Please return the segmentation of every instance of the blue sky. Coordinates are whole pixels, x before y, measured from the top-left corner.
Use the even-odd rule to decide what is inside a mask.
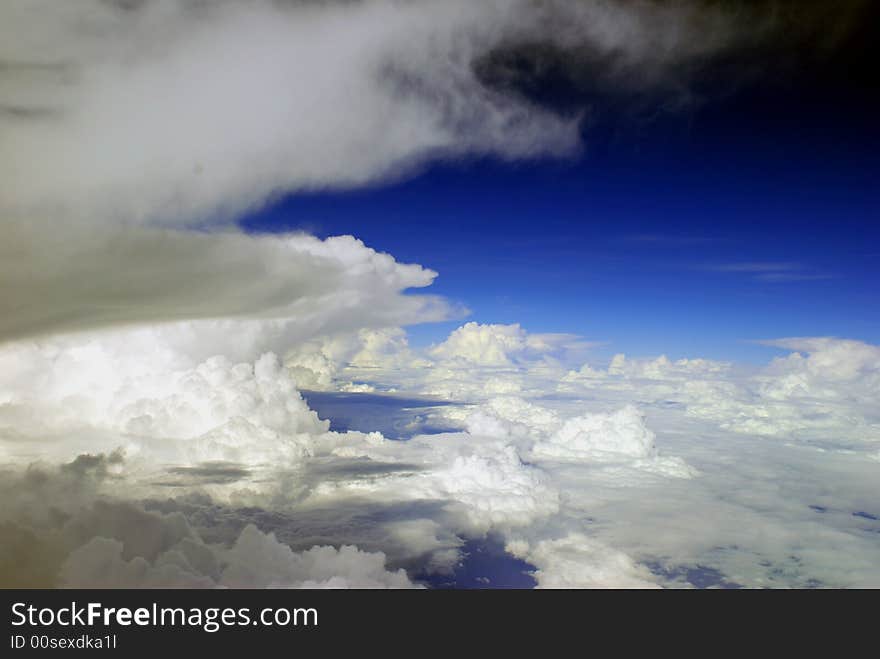
[[[872,144],[848,140],[849,128],[837,115],[816,108],[781,126],[764,116],[736,115],[736,104],[696,116],[659,121],[615,142],[599,130],[584,129],[584,151],[575,158],[511,164],[485,159],[437,164],[408,179],[366,190],[291,195],[241,221],[251,231],[307,230],[321,236],[350,233],[400,260],[420,263],[441,273],[431,290],[471,309],[470,319],[485,323],[519,323],[532,332],[571,332],[605,344],[591,353],[600,360],[617,351],[640,356],[660,354],[764,362],[772,350],[749,342],[761,338],[832,335],[876,342],[880,337],[876,289],[880,276],[877,213],[880,203]],[[441,340],[457,322],[410,328],[416,345]],[[798,135],[824,127],[825,138],[805,144]],[[685,132],[669,130],[687,124]]]

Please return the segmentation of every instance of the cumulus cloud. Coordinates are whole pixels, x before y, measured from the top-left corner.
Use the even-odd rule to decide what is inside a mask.
[[[524,541],[514,541],[508,544],[508,549],[514,554],[528,559],[537,569],[534,574],[540,588],[657,588],[652,576],[644,566],[639,566],[628,556],[582,534],[574,533],[561,538],[544,540],[532,545]]]
[[[816,379],[851,384],[861,382],[869,387],[877,385],[880,368],[880,347],[855,340],[844,340],[831,337],[817,338],[789,338],[760,342],[766,345],[793,351],[788,357],[774,359],[768,370],[773,374],[782,375],[797,373],[811,376]],[[809,390],[808,385],[804,388],[805,392]]]
[[[875,400],[880,383],[877,378],[877,347],[863,342],[824,337],[762,341],[767,345],[793,351],[759,369],[748,369],[727,363],[701,359],[670,360],[664,356],[654,359],[630,359],[621,354],[614,356],[606,369],[596,368],[588,364],[567,373],[562,379],[558,391],[569,394],[601,390],[613,393],[616,398],[630,397],[656,405],[680,405],[688,416],[717,423],[723,429],[743,433],[822,442],[840,445],[877,440],[878,432]]]
[[[422,377],[417,385],[423,393],[453,400],[477,399],[482,400],[497,396],[519,395],[528,389],[532,391],[559,376],[562,364],[589,349],[593,344],[575,335],[559,333],[530,333],[517,324],[504,325],[469,322],[453,331],[446,340],[428,350],[428,355],[432,360],[432,368]]]
[[[289,467],[314,452],[318,441],[328,435],[329,423],[310,410],[298,392],[293,376],[273,353],[266,353],[253,361],[234,362],[221,354],[193,363],[191,354],[178,352],[174,343],[163,342],[163,333],[140,330],[135,335],[127,331],[119,335],[84,335],[44,344],[10,344],[0,351],[0,360],[7,366],[0,388],[0,429],[6,437],[19,438],[4,447],[19,459],[35,459],[42,454],[67,459],[87,447],[124,448],[130,460],[188,465],[220,462],[250,465],[283,464]]]
[[[297,344],[286,354],[285,364],[294,374],[302,388],[317,390],[373,391],[375,387],[364,380],[384,379],[386,390],[393,390],[396,379],[413,370],[420,370],[432,367],[432,362],[425,356],[410,349],[405,329],[398,327],[385,327],[376,329],[366,328],[353,332],[335,333]]]
[[[114,494],[107,465],[124,468],[119,456],[83,455],[60,468],[33,467],[23,475],[6,476],[3,483],[4,501],[0,514],[7,541],[0,552],[0,581],[5,586],[15,585],[56,587],[149,588],[277,587],[296,588],[406,588],[415,586],[401,569],[386,569],[386,556],[380,552],[365,552],[353,546],[315,546],[297,553],[270,533],[262,532],[249,523],[227,545],[222,542],[206,542],[180,511],[163,512],[147,510],[138,502],[122,496],[126,485]]]
[[[447,501],[447,509],[455,521],[453,526],[460,532],[483,534],[491,530],[521,526],[558,510],[558,495],[542,471],[524,462],[515,446],[498,438],[457,433],[444,435],[418,436],[404,443],[386,440],[379,443],[348,445],[335,449],[333,453],[343,456],[365,456],[375,460],[395,461],[403,459],[422,467],[417,471],[392,473],[380,481],[371,483],[324,483],[315,488],[315,497],[337,497],[346,492],[365,494],[379,498],[434,500]]]
[[[457,359],[482,366],[505,366],[511,364],[510,353],[522,352],[525,348],[525,332],[517,325],[480,325],[473,322],[469,322],[451,333],[447,340],[434,348],[431,353],[438,357],[453,360]]]
[[[125,544],[113,538],[96,536],[72,552],[60,567],[59,586],[71,588],[209,588],[215,587],[246,588],[408,588],[415,587],[403,570],[386,571],[384,554],[364,552],[352,546],[317,546],[303,552],[295,552],[275,538],[274,534],[261,532],[253,525],[247,525],[230,549],[205,545],[199,539],[174,546],[150,560],[139,553],[127,560],[124,556]]]
[[[531,334],[518,325],[486,325],[470,322],[453,331],[446,340],[425,350],[412,350],[399,330],[382,330],[381,351],[357,367],[350,357],[364,345],[363,338],[350,338],[348,353],[338,352],[324,383],[324,389],[346,389],[356,380],[361,390],[394,391],[419,394],[445,401],[483,404],[477,412],[454,406],[431,412],[463,428],[481,425],[488,433],[499,418],[506,418],[505,432],[516,435],[516,414],[502,408],[521,409],[520,416],[535,415],[530,403],[551,393],[560,399],[550,406],[570,413],[574,408],[564,400],[586,398],[591,411],[607,411],[602,401],[623,407],[634,402],[657,409],[679,407],[686,417],[708,421],[722,429],[742,433],[844,445],[878,438],[876,399],[878,384],[877,347],[863,342],[831,338],[796,338],[762,342],[791,352],[760,369],[701,358],[633,358],[617,353],[603,369],[590,361],[572,369],[570,365],[590,344],[575,336],[556,334]]]
[[[0,277],[9,284],[9,293],[0,304],[0,340],[107,325],[208,318],[287,319],[295,340],[307,338],[309,332],[326,331],[329,325],[340,331],[351,328],[442,319],[453,313],[447,303],[433,296],[403,296],[403,290],[429,286],[437,273],[414,264],[402,264],[347,235],[321,240],[305,235],[251,237],[233,233],[212,234],[131,229],[105,232],[89,238],[65,230],[32,227],[14,233],[1,248]]]
[[[490,397],[482,403],[437,407],[459,431],[395,441],[376,433],[332,433],[298,395],[294,373],[272,355],[239,364],[220,356],[189,364],[169,343],[163,351],[113,350],[112,335],[105,332],[78,346],[71,337],[42,357],[35,351],[19,362],[41,374],[27,390],[14,390],[22,371],[7,385],[2,447],[7,460],[67,460],[65,467],[6,478],[2,520],[9,542],[0,563],[27,583],[42,583],[33,560],[52,567],[48,583],[101,584],[159,585],[401,586],[428,572],[449,572],[460,559],[463,539],[498,534],[513,554],[529,562],[541,587],[680,585],[681,573],[698,582],[756,585],[870,584],[877,549],[871,542],[871,487],[876,443],[857,453],[835,433],[847,427],[853,437],[859,427],[843,416],[824,420],[836,439],[822,444],[760,441],[746,423],[749,418],[791,425],[787,438],[818,430],[815,412],[826,404],[852,415],[859,407],[845,389],[870,391],[875,370],[873,346],[827,339],[789,340],[783,344],[799,351],[746,378],[724,363],[615,359],[613,365],[564,384],[584,387],[581,394]],[[391,346],[400,347],[408,361],[418,354],[393,330],[367,340],[382,362]],[[158,489],[176,496],[149,511],[131,497],[155,497]],[[265,569],[250,568],[233,559],[238,553],[265,554]],[[848,485],[831,496],[820,484],[846,473]],[[794,374],[813,388],[811,398],[783,383]],[[663,405],[658,386],[680,399],[680,406]],[[118,453],[75,457],[84,446]],[[725,399],[731,407],[716,406],[711,417],[703,406]],[[846,547],[846,566],[830,560]],[[481,382],[480,368],[472,364],[473,382]],[[149,336],[149,345],[162,345],[161,334]],[[120,331],[118,346],[133,335]],[[361,354],[358,341],[347,352]]]
[[[504,366],[511,366],[514,360],[527,354],[550,354],[576,342],[577,337],[565,334],[529,334],[517,324],[505,325],[468,322],[451,333],[447,339],[430,350],[430,354],[440,360],[464,363],[483,367]]]
[[[334,334],[301,344],[288,353],[286,364],[299,375],[304,387],[325,390],[364,391],[401,391],[450,400],[487,399],[496,396],[519,394],[524,387],[535,387],[539,379],[551,381],[565,373],[564,364],[579,357],[594,344],[572,334],[558,333],[531,333],[518,325],[486,324],[468,322],[450,333],[446,340],[426,348],[411,348],[404,328],[389,327]]]
[[[588,415],[569,419],[545,442],[538,445],[536,452],[540,455],[553,458],[566,459],[588,458],[592,456],[626,456],[636,458],[649,458],[655,456],[654,434],[645,426],[643,417],[634,406],[627,406],[614,413],[605,415],[599,414]]]
[[[222,574],[222,584],[235,587],[288,587],[296,585],[306,588],[322,587],[327,588],[407,588],[413,585],[402,569],[391,573],[385,569],[385,557],[383,553],[369,554],[351,546],[333,547],[316,547],[298,554],[278,542],[274,535],[261,533],[255,526],[249,525],[243,531],[232,547],[223,557],[228,563]]]
[[[723,427],[746,432],[785,437],[799,437],[833,444],[854,441],[858,443],[880,440],[880,427],[876,407],[877,393],[880,389],[880,348],[860,341],[825,338],[785,339],[764,342],[769,345],[795,351],[786,356],[774,359],[767,367],[750,379],[726,390],[712,389],[701,391],[702,397],[694,401],[692,414],[720,420]]]

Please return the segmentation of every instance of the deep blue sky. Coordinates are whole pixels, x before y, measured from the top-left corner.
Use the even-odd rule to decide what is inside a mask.
[[[532,332],[573,332],[609,345],[597,351],[597,358],[619,351],[636,356],[667,355],[765,361],[773,351],[747,342],[760,338],[830,335],[880,342],[880,310],[876,301],[880,274],[880,164],[874,79],[839,82],[839,70],[821,70],[785,86],[771,80],[691,111],[644,122],[601,120],[584,127],[584,152],[578,159],[507,164],[489,159],[436,164],[407,179],[367,190],[292,195],[241,221],[251,231],[307,230],[321,236],[349,233],[403,261],[420,263],[441,273],[431,290],[471,308],[470,319],[485,323],[519,323]],[[459,322],[412,328],[416,344],[440,340]]]

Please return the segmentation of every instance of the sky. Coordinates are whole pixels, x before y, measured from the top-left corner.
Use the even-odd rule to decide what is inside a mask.
[[[754,162],[747,154],[714,153],[698,158],[683,152],[670,161],[625,153],[614,160],[586,154],[565,164],[541,162],[518,166],[481,162],[443,166],[387,188],[343,194],[299,195],[287,198],[241,221],[251,231],[310,230],[321,236],[348,233],[356,223],[364,240],[405,260],[424,264],[440,273],[432,289],[470,309],[469,318],[482,322],[519,323],[536,332],[567,331],[610,344],[615,350],[643,356],[665,351],[678,358],[694,351],[711,358],[755,360],[768,357],[746,342],[769,337],[821,334],[877,341],[878,308],[871,304],[878,276],[876,255],[871,250],[877,239],[877,185],[861,162],[846,162],[844,171],[786,159],[775,166],[765,159]],[[418,328],[422,340],[433,341],[450,330],[448,325]],[[731,171],[730,156],[742,163]]]
[[[403,260],[421,263],[441,273],[431,289],[465,306],[477,322],[520,323],[534,331],[574,332],[610,345],[612,350],[643,356],[666,351],[677,359],[695,351],[713,359],[764,360],[769,354],[749,341],[782,336],[829,335],[877,342],[880,325],[876,300],[880,200],[876,76],[866,72],[866,35],[854,35],[830,61],[807,61],[781,79],[756,79],[689,109],[645,119],[607,117],[601,110],[581,127],[582,150],[570,157],[510,163],[474,158],[429,165],[404,180],[365,190],[288,195],[238,221],[249,232],[304,230],[323,236],[350,232]],[[416,340],[432,342],[447,334],[451,324],[414,328]]]
[[[537,588],[880,587],[880,319],[877,300],[880,180],[875,11],[870,2],[509,0],[322,0],[73,0],[10,0],[0,6],[0,283],[0,585],[43,587]]]

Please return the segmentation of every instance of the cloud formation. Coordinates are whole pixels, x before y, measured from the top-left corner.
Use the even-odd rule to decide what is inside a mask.
[[[556,369],[559,392],[548,396],[549,369],[533,370],[534,359],[502,368],[466,362],[473,384],[466,399],[432,409],[448,431],[401,441],[376,433],[332,432],[298,394],[295,373],[272,354],[238,364],[219,354],[194,364],[189,350],[178,350],[172,336],[142,327],[140,344],[134,331],[102,332],[43,342],[6,345],[0,353],[11,367],[2,390],[2,451],[9,468],[0,516],[10,540],[0,563],[16,583],[208,586],[407,586],[423,575],[454,571],[466,540],[493,534],[533,567],[540,587],[682,585],[678,575],[691,572],[710,582],[752,585],[852,585],[872,583],[876,576],[871,485],[876,474],[876,346],[832,339],[789,339],[773,343],[794,352],[747,376],[730,365],[703,360],[614,358],[608,368]],[[346,351],[374,367],[375,386],[423,356],[407,344],[400,330],[361,335]],[[519,396],[473,395],[485,381],[482,369],[526,383]],[[433,386],[427,369],[411,368],[405,381]],[[242,565],[238,554],[265,556],[255,566]],[[21,467],[37,458],[63,467]],[[53,568],[42,578],[33,560]],[[821,484],[839,483],[832,495]],[[395,362],[393,346],[404,354]]]
[[[7,146],[0,170],[10,185],[2,208],[34,215],[96,216],[125,222],[154,221],[176,224],[237,214],[284,190],[359,185],[389,176],[428,157],[469,153],[491,153],[511,158],[569,151],[577,144],[576,124],[481,86],[470,66],[474,55],[525,29],[531,14],[527,2],[502,12],[503,3],[388,2],[322,3],[149,1],[131,5],[90,0],[84,3],[16,2],[4,4],[3,15],[8,35],[0,55],[10,71],[4,96],[20,111],[2,117],[2,137]]]
[[[371,249],[353,237],[251,236],[234,228],[237,216],[292,191],[373,185],[405,174],[432,160],[486,155],[507,159],[571,155],[579,146],[581,121],[598,97],[665,99],[676,109],[697,101],[691,89],[703,61],[764,37],[771,25],[739,20],[718,3],[385,1],[343,2],[144,0],[140,2],[11,0],[0,7],[4,38],[0,43],[0,177],[0,277],[9,292],[0,303],[0,526],[0,581],[6,586],[411,587],[425,574],[452,574],[468,543],[498,536],[509,552],[530,562],[539,585],[552,587],[669,585],[673,575],[702,565],[741,585],[864,585],[877,583],[876,506],[878,347],[855,341],[808,337],[773,342],[791,353],[752,373],[710,360],[614,357],[606,367],[572,362],[587,346],[578,336],[531,333],[519,325],[467,323],[427,350],[410,346],[402,325],[448,318],[456,312],[443,300],[406,293],[430,285],[437,273]],[[332,431],[299,393],[307,387],[333,391],[395,391],[447,404],[426,410],[445,432],[404,440],[378,432]],[[738,264],[735,271],[794,277],[798,269],[786,264]],[[573,92],[568,99],[547,92],[557,73]]]
[[[369,248],[349,235],[321,240],[302,234],[254,237],[236,233],[198,233],[181,231],[109,228],[95,235],[44,226],[21,228],[14,225],[3,233],[8,239],[1,246],[0,277],[9,287],[0,304],[0,341],[34,335],[104,326],[208,318],[237,318],[264,323],[290,335],[288,344],[332,326],[340,330],[442,319],[454,313],[448,304],[434,296],[403,296],[405,289],[429,286],[437,273],[417,265],[397,263],[392,257]]]

